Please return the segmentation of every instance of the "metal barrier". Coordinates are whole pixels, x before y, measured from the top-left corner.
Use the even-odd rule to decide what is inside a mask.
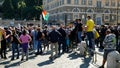
[[[104,55],[94,50],[92,50],[94,53],[94,55],[92,59],[92,63],[96,63],[97,61],[97,54],[101,56],[102,56]]]

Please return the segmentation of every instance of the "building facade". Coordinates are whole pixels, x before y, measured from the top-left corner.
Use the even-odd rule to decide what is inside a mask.
[[[99,25],[102,24],[116,24],[120,23],[120,1],[118,0],[43,0],[43,8],[48,11],[50,15],[49,20],[49,21],[53,21],[64,22],[62,23],[68,22],[66,23],[70,22],[74,21],[74,20],[79,18],[82,19],[82,20],[85,24],[86,20],[86,17],[89,15],[94,19],[95,23]]]

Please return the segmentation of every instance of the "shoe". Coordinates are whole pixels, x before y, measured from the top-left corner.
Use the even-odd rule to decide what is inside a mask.
[[[23,61],[23,58],[20,60]]]
[[[25,60],[28,61],[28,58]]]
[[[3,59],[3,56],[0,57]]]
[[[19,59],[19,57],[15,58],[18,59]]]
[[[4,57],[4,59],[7,59],[7,57]]]
[[[41,55],[44,53],[42,52],[38,53]]]
[[[54,60],[54,58],[50,56],[49,58],[50,60]]]
[[[95,56],[93,55],[95,54],[91,53],[91,57]]]
[[[104,68],[104,66],[100,66],[99,68]]]
[[[13,61],[15,59],[13,58],[10,60]]]
[[[39,55],[38,51],[35,55],[37,55],[35,56]]]

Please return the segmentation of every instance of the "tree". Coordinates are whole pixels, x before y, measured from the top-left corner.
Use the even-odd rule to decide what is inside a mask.
[[[3,18],[10,18],[10,19],[14,18],[14,10],[13,12],[14,9],[12,3],[12,1],[10,0],[5,0],[5,2],[4,2],[2,7],[3,13]]]
[[[31,19],[36,18],[34,19],[39,19],[39,17],[42,11],[42,0],[5,0],[5,1],[2,7],[3,11],[3,18],[8,19],[12,19],[12,18],[24,20],[22,19]]]

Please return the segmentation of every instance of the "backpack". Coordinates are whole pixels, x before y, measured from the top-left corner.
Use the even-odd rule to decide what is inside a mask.
[[[13,42],[17,43],[15,44],[20,44],[20,43],[17,37],[19,36],[15,35],[12,35],[13,39]]]
[[[116,49],[120,54],[120,41],[119,43],[116,47]]]

